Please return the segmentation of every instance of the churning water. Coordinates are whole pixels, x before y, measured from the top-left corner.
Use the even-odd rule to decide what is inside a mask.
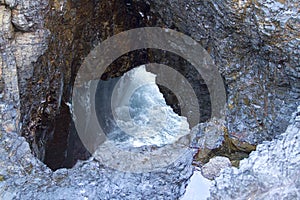
[[[127,146],[138,147],[146,145],[154,145],[161,146],[175,142],[181,137],[189,133],[189,126],[186,118],[176,114],[171,107],[167,105],[162,93],[160,92],[158,87],[155,82],[156,75],[146,71],[145,66],[141,66],[133,69],[122,76],[114,88],[111,101],[112,111],[114,118],[116,128],[111,134],[115,135],[115,136],[119,134],[122,139],[122,146]],[[120,134],[125,134],[128,136],[125,140]],[[113,137],[117,140],[115,141],[120,143],[116,137]]]

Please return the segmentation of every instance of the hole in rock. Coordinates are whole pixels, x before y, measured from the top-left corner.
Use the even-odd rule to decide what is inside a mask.
[[[117,125],[115,123],[113,113],[111,109],[111,95],[117,84],[128,73],[134,68],[131,66],[139,66],[145,63],[161,63],[171,67],[182,75],[191,85],[196,94],[199,105],[200,113],[199,120],[203,122],[210,118],[210,99],[208,90],[204,81],[191,64],[186,61],[182,58],[169,52],[153,49],[145,49],[127,53],[116,60],[106,69],[99,82],[96,94],[96,110],[98,119],[102,129],[106,133],[108,138],[116,138],[120,141],[126,141],[132,136],[116,129]],[[44,161],[50,168],[54,170],[65,167],[70,168],[79,160],[84,160],[89,158],[90,154],[83,145],[77,133],[73,122],[71,118],[69,107],[63,102],[59,113],[56,117],[55,122],[55,129],[52,137],[48,138],[47,144],[45,148],[45,156]],[[164,100],[164,105],[159,106],[162,108],[169,108],[170,116],[182,116],[187,117],[182,112],[178,99],[173,91],[163,85],[155,84],[155,92],[160,95],[160,101]],[[165,139],[152,137],[148,137],[148,139],[142,138],[136,141],[132,141],[132,146],[146,145],[151,144],[151,140],[157,145],[163,145],[163,140],[167,140],[165,135]],[[157,123],[156,126],[159,127],[159,123],[167,121],[154,121],[149,118],[142,119],[143,116],[139,114],[136,117],[137,123],[146,123],[142,120],[147,120],[153,123]],[[171,124],[166,123],[165,129],[172,130],[177,122],[170,120]],[[145,74],[136,75],[143,80]],[[132,103],[130,115],[135,115],[132,111],[134,105]],[[134,93],[131,95],[136,95],[139,93]],[[122,99],[122,95],[117,98]],[[168,130],[165,134],[169,135]],[[122,89],[126,91],[126,87]],[[144,98],[143,102],[147,102]],[[150,74],[150,72],[144,72]]]
[[[145,63],[162,63],[173,68],[175,70],[179,72],[192,86],[196,94],[200,108],[200,121],[202,122],[207,120],[210,116],[210,100],[209,93],[204,81],[191,64],[186,61],[182,58],[169,52],[153,49],[145,49],[127,53],[116,60],[110,65],[102,76],[97,88],[96,99],[97,103],[96,106],[99,122],[104,132],[112,136],[112,132],[119,132],[114,129],[116,127],[110,119],[113,119],[110,103],[111,101],[111,94],[118,81],[134,66],[139,66]],[[71,118],[69,107],[63,102],[60,111],[55,120],[54,130],[52,137],[48,138],[45,150],[45,157],[44,161],[50,168],[55,170],[64,167],[70,168],[75,164],[77,160],[84,160],[90,157],[90,154],[83,145],[77,133]],[[181,108],[179,104],[178,99],[174,93],[168,88],[162,85],[156,84],[158,91],[162,96],[167,105],[169,105],[175,113],[182,116]],[[128,135],[124,134],[118,134],[118,140],[125,140]],[[145,145],[150,143],[144,142]]]
[[[95,46],[109,37],[126,30],[141,27],[168,27],[178,31],[178,27],[174,23],[166,24],[166,19],[152,9],[150,4],[142,1],[98,1],[78,0],[66,2],[61,10],[52,9],[46,14],[45,27],[50,30],[51,34],[46,52],[40,57],[34,67],[33,77],[28,82],[27,88],[20,88],[22,120],[22,134],[29,143],[34,155],[54,170],[65,167],[70,168],[79,160],[86,159],[91,156],[81,142],[72,121],[68,104],[71,103],[72,89],[77,72],[84,59]],[[200,121],[205,121],[210,118],[211,107],[209,93],[205,83],[193,66],[182,58],[169,52],[153,49],[146,49],[127,53],[120,57],[109,66],[101,78],[107,80],[120,77],[133,67],[148,63],[159,63],[171,66],[184,76],[191,84],[196,93],[200,108]],[[173,94],[161,85],[157,85],[167,102],[177,114],[183,115],[176,99]],[[50,1],[49,8],[57,8],[56,1]],[[105,107],[101,112],[106,113]],[[50,96],[52,101],[47,101]]]

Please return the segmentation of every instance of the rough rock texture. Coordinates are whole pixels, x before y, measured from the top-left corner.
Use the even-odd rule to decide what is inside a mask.
[[[299,36],[299,2],[295,0],[286,1],[280,0],[257,1],[214,0],[201,1],[193,0],[128,0],[124,1],[72,0],[44,0],[40,1],[20,0],[0,0],[0,104],[1,166],[0,181],[1,195],[5,200],[14,195],[32,199],[47,197],[43,193],[57,196],[66,194],[61,191],[69,189],[68,195],[74,193],[75,197],[79,198],[82,187],[89,192],[89,184],[95,184],[99,189],[92,189],[103,198],[119,195],[142,195],[141,191],[161,192],[166,191],[165,195],[170,198],[178,196],[185,181],[189,176],[190,171],[184,172],[178,177],[178,167],[172,175],[167,176],[165,172],[159,173],[147,178],[163,190],[157,190],[154,185],[150,190],[133,186],[114,191],[106,186],[120,181],[119,176],[126,176],[103,168],[103,173],[96,170],[96,175],[85,173],[99,164],[94,161],[81,162],[73,170],[63,170],[53,173],[30,154],[30,150],[25,140],[18,137],[16,132],[25,136],[32,149],[32,153],[55,169],[65,166],[71,167],[78,158],[87,158],[88,156],[72,128],[69,109],[67,105],[70,101],[74,77],[83,59],[96,44],[115,34],[128,29],[144,26],[162,26],[178,30],[191,36],[205,47],[212,57],[224,78],[228,95],[228,111],[226,115],[226,124],[229,136],[252,143],[260,143],[265,140],[270,140],[285,130],[290,118],[290,114],[295,108],[300,95]],[[110,77],[119,76],[141,62],[151,60],[160,56],[147,52],[139,52],[136,60],[131,54],[126,55],[111,66],[102,78],[106,79]],[[202,80],[195,73],[186,68],[187,64],[180,61],[181,68],[194,82]],[[126,183],[136,183],[142,176],[130,176],[124,179]],[[168,187],[169,183],[178,181],[181,186]],[[59,173],[69,173],[56,180],[52,177],[59,177]],[[167,55],[175,63],[180,59]],[[282,140],[275,140],[269,144],[275,145]],[[67,156],[70,160],[68,164],[63,163]],[[204,94],[205,103],[209,96]],[[291,155],[281,155],[288,159]],[[195,88],[204,87],[203,83]],[[297,144],[295,139],[287,137]],[[268,188],[263,185],[260,189]],[[131,193],[132,188],[137,190]],[[204,88],[200,93],[205,93]]]
[[[113,35],[125,30],[146,25],[138,12],[141,8],[147,10],[147,6],[142,4],[133,5],[122,1],[90,1],[86,0],[78,1],[49,1],[49,11],[45,19],[45,26],[51,31],[51,38],[49,41],[47,50],[34,65],[34,70],[32,78],[28,81],[28,85],[26,92],[21,101],[22,127],[22,133],[29,142],[34,154],[54,169],[62,167],[72,167],[78,159],[86,159],[90,156],[81,143],[71,122],[71,116],[68,105],[71,101],[72,87],[77,71],[86,55],[100,42]],[[130,68],[136,66],[140,63],[145,61],[147,55],[140,53],[139,59],[132,59],[130,55],[125,56],[120,62],[116,61],[108,71],[106,78],[119,76]],[[152,19],[147,24],[153,24],[157,19]]]
[[[204,123],[200,123],[199,125],[192,129],[192,130],[196,136],[195,140],[191,146],[198,150],[194,158],[194,164],[198,166],[202,166],[210,160],[217,156],[226,157],[230,159],[232,165],[238,167],[239,165],[239,161],[243,159],[248,157],[249,153],[256,149],[256,145],[248,144],[250,143],[240,141],[239,138],[229,137],[228,130],[224,119],[212,119],[209,121]]]
[[[202,1],[190,1],[168,0],[164,1],[148,0],[151,5],[151,10],[161,16],[167,27],[174,27],[186,34],[190,35],[205,47],[214,60],[225,80],[227,86],[228,100],[227,126],[231,137],[236,137],[253,144],[272,139],[275,135],[284,131],[288,124],[291,112],[296,108],[296,101],[299,96],[299,70],[299,47],[300,43],[299,32],[299,1],[279,1],[274,0],[266,1],[236,1],[232,0]]]
[[[193,128],[192,130],[196,136],[196,140],[194,142],[191,146],[196,149],[198,149],[198,151],[196,155],[195,156],[195,164],[199,166],[200,166],[209,161],[210,157],[209,155],[213,154],[214,157],[215,155],[213,152],[214,149],[217,149],[221,147],[224,142],[224,133],[225,121],[223,120],[217,120],[213,119],[209,121],[204,123],[200,123],[198,126]]]
[[[143,1],[139,0],[124,2],[115,1],[111,2],[101,1],[65,1],[47,0],[35,2],[26,0],[12,1],[1,1],[1,56],[2,66],[1,79],[3,93],[1,110],[8,115],[1,117],[5,129],[17,130],[19,126],[23,126],[21,132],[27,139],[35,155],[42,160],[51,160],[51,150],[46,149],[45,144],[50,147],[59,144],[60,157],[64,157],[68,141],[64,139],[54,141],[50,138],[67,138],[70,133],[71,125],[70,114],[66,105],[70,102],[72,86],[76,72],[84,57],[95,45],[110,36],[128,29],[144,26],[162,26],[175,29],[191,36],[205,47],[212,57],[224,78],[227,87],[228,99],[227,127],[230,136],[255,144],[272,138],[286,128],[289,118],[289,114],[296,106],[296,100],[299,96],[299,4],[295,1],[235,1],[231,0],[221,1],[181,1],[171,0],[161,1],[151,0]],[[119,60],[122,67],[118,63],[113,64],[104,77],[119,76],[140,62],[156,59],[161,60],[157,54],[139,52],[139,62],[129,54]],[[186,63],[180,62],[185,69],[182,73],[189,72],[190,82],[201,82],[195,73],[188,69]],[[209,99],[202,82],[196,89],[203,88],[198,92],[205,104]],[[166,55],[161,57],[170,58],[175,63],[179,60],[174,56]],[[201,111],[207,118],[209,107]],[[66,119],[64,123],[60,124],[62,117]],[[61,161],[55,168],[64,165]],[[19,113],[21,113],[21,124],[19,124]],[[79,158],[86,158],[83,153]],[[167,65],[173,63],[164,61]]]
[[[11,10],[6,8],[4,5],[0,5],[0,22],[1,26],[0,31],[0,50],[1,54],[0,59],[1,66],[0,67],[0,102],[1,108],[0,106],[1,112],[0,116],[1,122],[1,129],[7,131],[16,131],[18,124],[18,114],[19,108],[18,110],[19,102],[19,93],[17,75],[17,69],[14,57],[10,49],[5,46],[13,36],[13,27],[11,23]]]
[[[239,169],[235,168],[226,168],[216,180],[215,184],[211,191],[211,199],[236,199],[266,199],[270,200],[277,199],[299,199],[300,197],[300,146],[300,107],[298,107],[298,111],[293,114],[289,125],[285,133],[281,134],[277,138],[270,142],[264,142],[257,146],[257,150],[251,153],[249,158],[241,161]]]
[[[28,144],[24,138],[20,137],[15,133],[3,133],[1,130],[0,135],[0,199],[8,200],[13,199],[79,199],[170,199],[177,199],[184,193],[187,182],[193,172],[193,168],[191,164],[193,155],[193,151],[188,151],[186,155],[182,157],[174,163],[167,167],[153,172],[143,173],[130,173],[120,172],[103,166],[97,161],[92,158],[86,161],[80,161],[71,169],[61,169],[53,172],[36,158],[32,155]]]
[[[217,156],[213,158],[207,163],[201,167],[201,172],[204,177],[208,179],[212,180],[219,176],[222,169],[226,168],[231,166],[230,160],[228,158],[224,157]]]
[[[2,122],[1,125],[1,129],[10,132],[19,130],[20,110],[20,96],[25,96],[25,89],[28,80],[33,74],[33,66],[32,62],[36,62],[39,56],[42,55],[47,47],[47,43],[46,39],[49,33],[47,29],[43,26],[44,22],[43,17],[43,12],[46,6],[45,1],[41,1],[35,2],[27,0],[22,1],[6,0],[5,2],[1,2],[0,9],[0,61],[1,67],[0,72],[0,81],[2,84],[0,91],[1,95],[0,103],[1,107],[1,113],[0,118]]]

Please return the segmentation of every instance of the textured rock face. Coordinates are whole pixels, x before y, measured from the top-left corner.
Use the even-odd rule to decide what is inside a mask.
[[[229,137],[228,130],[226,126],[225,120],[221,119],[215,120],[217,119],[213,119],[205,123],[201,123],[196,127],[191,130],[195,131],[196,139],[191,146],[198,150],[194,158],[194,164],[198,166],[202,166],[209,161],[215,157],[224,157],[229,158],[232,165],[238,167],[239,165],[239,161],[243,159],[248,157],[249,153],[256,149],[256,145],[249,144],[249,143],[238,140],[237,138]]]
[[[1,91],[1,97],[0,101],[1,105],[1,113],[6,113],[0,116],[2,129],[8,132],[19,130],[20,110],[20,96],[26,96],[25,92],[25,88],[27,85],[28,79],[32,77],[34,68],[32,62],[36,62],[39,56],[41,56],[45,51],[47,47],[47,43],[46,39],[49,33],[47,29],[43,26],[44,22],[43,17],[43,12],[47,4],[43,1],[36,2],[28,1],[20,1],[6,0],[0,4],[0,54],[1,54],[0,59],[1,68],[0,79],[3,84]]]
[[[299,96],[299,30],[299,1],[234,1],[230,0],[220,1],[183,1],[173,0],[161,1],[149,0],[152,10],[163,18],[166,26],[175,28],[191,36],[202,44],[211,55],[223,76],[227,85],[228,101],[227,125],[230,135],[252,143],[262,142],[267,139],[272,139],[275,135],[284,131],[290,118],[289,114],[296,108],[296,101]]]
[[[271,139],[285,130],[290,118],[290,114],[295,108],[300,95],[299,36],[299,1],[277,1],[273,0],[241,1],[226,0],[208,1],[168,0],[104,1],[90,0],[72,1],[44,0],[40,1],[20,0],[0,0],[0,141],[1,161],[0,182],[0,193],[3,199],[17,198],[28,199],[46,199],[48,195],[60,197],[72,194],[76,198],[99,196],[104,199],[110,199],[115,197],[138,198],[144,195],[148,198],[159,191],[158,198],[174,198],[180,195],[187,179],[191,175],[190,157],[180,165],[170,167],[170,172],[163,171],[146,175],[133,175],[115,172],[105,168],[98,169],[99,163],[92,160],[80,163],[71,170],[60,170],[53,173],[30,154],[30,149],[24,139],[18,137],[17,132],[25,136],[34,155],[55,169],[65,166],[71,167],[78,158],[84,159],[89,157],[72,129],[70,113],[67,105],[70,101],[73,81],[82,60],[96,44],[115,34],[128,29],[144,26],[162,26],[175,29],[191,36],[203,45],[210,54],[221,72],[227,86],[228,102],[225,125],[230,136],[253,143],[259,143],[267,139]],[[180,64],[176,68],[190,77],[191,82],[201,82],[196,88],[202,90],[198,93],[206,104],[210,99],[205,90],[205,85],[186,64],[174,55],[160,56],[156,53],[138,52],[138,60],[129,53],[111,65],[102,79],[118,76],[144,61],[162,60],[161,57],[170,58],[165,64]],[[271,186],[264,186],[256,176],[249,174],[250,179],[244,184],[264,192]],[[277,170],[280,178],[286,172],[296,175],[292,169],[298,169],[297,156],[293,154],[279,154],[284,158],[291,158],[292,171]],[[228,174],[238,178],[244,176],[232,169]],[[288,149],[298,144],[295,138],[286,137],[292,142]],[[281,140],[276,140],[268,144],[280,147]],[[286,190],[289,199],[293,197],[292,190]],[[250,180],[260,182],[264,187],[259,187]],[[232,191],[238,194],[239,188],[232,187]],[[274,182],[275,186],[270,191],[274,192],[279,182]],[[66,154],[70,161],[65,165]],[[210,109],[204,109],[205,117]],[[258,149],[262,154],[267,151]],[[53,148],[58,154],[52,154]],[[176,187],[172,182],[180,183]],[[245,191],[244,195],[253,195]],[[292,186],[298,188],[297,182]],[[286,165],[279,161],[275,163]],[[285,186],[289,184],[288,179]]]
[[[124,199],[177,199],[184,193],[187,181],[194,171],[191,165],[193,152],[189,151],[186,155],[173,164],[159,171],[139,174],[120,172],[103,166],[92,158],[87,161],[81,161],[71,169],[61,169],[53,172],[36,158],[32,155],[28,144],[24,138],[20,137],[15,133],[6,134],[0,131],[0,199],[62,199]]]
[[[58,199],[73,198],[126,199],[140,198],[154,199],[177,199],[182,195],[193,170],[192,164],[193,152],[189,150],[185,157],[172,165],[158,171],[150,173],[136,174],[120,172],[102,166],[92,159],[78,164],[70,170],[63,169],[53,172],[30,153],[35,154],[40,160],[51,160],[45,151],[45,143],[50,142],[47,146],[53,148],[50,138],[58,136],[67,137],[69,129],[65,130],[70,116],[64,113],[69,112],[66,105],[70,100],[71,83],[83,57],[89,52],[93,45],[109,36],[126,29],[140,26],[143,22],[136,15],[138,11],[131,11],[131,7],[124,3],[106,2],[102,3],[90,1],[50,1],[47,12],[43,12],[47,2],[40,2],[18,1],[16,4],[12,1],[1,2],[1,39],[1,104],[1,119],[0,148],[1,156],[0,187],[1,199]],[[67,150],[67,144],[59,144],[58,146],[63,148],[60,152],[63,156]],[[16,133],[20,125],[22,125],[21,133],[26,137],[27,141]],[[119,69],[115,67],[110,74],[116,76]],[[129,17],[124,19],[122,12],[130,12]],[[61,163],[54,164],[53,168],[61,167]],[[23,116],[19,125],[19,112]],[[55,160],[61,162],[60,155],[54,155],[60,158]],[[61,115],[61,113],[64,109],[68,110]],[[64,139],[63,142],[71,142]],[[78,145],[76,141],[73,147]],[[96,12],[86,12],[92,10]],[[127,69],[122,69],[124,73]],[[58,137],[57,142],[62,137]]]
[[[299,96],[299,36],[298,32],[299,24],[298,5],[296,1],[271,1],[267,3],[260,1],[207,1],[203,2],[191,1],[150,1],[114,2],[116,3],[85,1],[44,1],[34,2],[24,1],[1,1],[1,30],[1,47],[2,73],[1,80],[4,93],[2,98],[6,103],[2,105],[3,112],[12,113],[3,119],[6,129],[18,130],[19,113],[21,113],[22,133],[27,139],[35,154],[42,160],[50,159],[44,144],[51,146],[56,143],[49,140],[56,134],[68,139],[71,125],[62,132],[57,132],[61,127],[59,121],[64,116],[66,124],[70,124],[70,114],[66,106],[70,101],[71,86],[76,72],[84,57],[94,45],[110,36],[127,29],[144,26],[163,26],[176,29],[191,36],[202,44],[211,55],[223,76],[227,85],[228,99],[227,127],[230,136],[252,143],[258,143],[273,137],[284,130],[288,122],[290,112],[296,107],[296,100]],[[119,68],[117,62],[108,70],[104,77],[119,76],[136,64],[148,60],[162,60],[157,54],[140,52],[138,61],[133,59],[132,55],[127,55],[119,60],[123,67]],[[180,72],[194,78],[196,73],[191,71],[187,65],[174,56],[164,56],[175,62],[164,62],[171,65],[179,61],[185,69]],[[205,104],[209,102],[209,97],[206,93],[205,86],[203,82],[195,88],[200,89],[199,94]],[[191,82],[201,82],[201,79],[190,78]],[[209,109],[200,110],[207,117]],[[61,156],[65,155],[67,149],[61,148]],[[60,146],[65,146],[68,142],[64,140]],[[81,158],[86,158],[83,152]],[[13,117],[15,121],[8,121]],[[9,103],[13,98],[15,102]],[[61,162],[58,166],[65,165]]]
[[[257,146],[257,151],[252,152],[249,158],[241,161],[239,169],[235,168],[226,168],[216,180],[215,184],[211,191],[211,199],[293,199],[300,199],[300,184],[299,180],[300,166],[300,139],[300,107],[298,107],[298,111],[293,114],[291,120],[290,124],[285,132],[274,140],[270,142],[265,142]]]
[[[76,73],[84,58],[94,46],[108,37],[125,30],[145,25],[138,12],[139,9],[147,9],[147,6],[140,4],[134,5],[119,1],[84,1],[49,1],[49,7],[50,9],[45,18],[45,26],[50,29],[51,35],[47,50],[34,65],[34,74],[27,83],[28,83],[26,94],[22,98],[21,102],[22,126],[22,133],[29,141],[35,155],[42,160],[43,160],[54,169],[62,167],[72,167],[78,159],[86,159],[89,155],[81,143],[75,131],[70,131],[75,126],[72,126],[70,112],[67,104],[71,102],[72,85],[74,81]],[[113,64],[105,75],[105,78],[119,76],[130,68],[144,62],[148,55],[141,53],[139,59],[133,59],[128,55]],[[151,19],[147,24],[154,24],[155,19]],[[55,160],[55,165],[50,164]],[[57,154],[53,157],[53,151]],[[66,158],[69,162],[65,163]]]
[[[15,131],[18,125],[16,123],[18,117],[17,115],[18,111],[19,99],[19,95],[17,75],[17,70],[14,57],[12,54],[11,49],[6,50],[6,45],[8,41],[13,35],[13,27],[11,23],[11,10],[6,8],[4,5],[0,5],[0,21],[1,25],[0,32],[0,44],[1,44],[0,48],[1,54],[0,61],[1,65],[0,72],[1,90],[0,88],[1,98],[0,100],[1,104],[1,129],[5,129],[7,131]],[[7,116],[3,115],[3,113],[7,113]]]

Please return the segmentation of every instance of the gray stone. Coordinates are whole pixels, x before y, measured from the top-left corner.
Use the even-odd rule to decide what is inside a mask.
[[[21,88],[21,92],[26,86],[27,80],[31,78],[33,76],[33,72],[34,68],[32,64],[32,63],[36,62],[39,57],[45,52],[48,46],[46,43],[49,32],[47,29],[37,29],[37,30],[33,32],[23,33],[16,33],[15,38],[15,40],[13,44],[14,50],[14,54],[16,58],[16,63],[18,70],[18,77],[22,77],[19,81],[19,87]]]
[[[194,146],[200,149],[207,149],[211,150],[219,148],[224,140],[224,134],[225,120],[223,119],[212,119],[209,121],[204,123],[200,123],[196,128],[195,126],[193,130],[197,136],[197,144]]]
[[[231,166],[231,163],[229,159],[225,157],[218,156],[211,159],[210,160],[210,161],[201,167],[201,171],[203,176],[208,179],[212,180],[219,176],[222,169],[226,168]]]
[[[178,30],[191,36],[202,44],[209,52],[225,80],[228,94],[227,128],[230,136],[239,138],[252,144],[256,144],[266,140],[270,140],[285,130],[290,118],[289,114],[297,107],[297,99],[290,92],[299,93],[299,79],[297,70],[299,70],[299,38],[298,34],[299,26],[299,5],[297,1],[280,1],[272,0],[267,2],[262,0],[256,1],[235,1],[231,0],[219,1],[187,1],[169,0],[163,1],[149,0],[153,12],[163,16],[163,20],[167,26],[174,26]]]
[[[11,39],[13,36],[13,27],[11,21],[11,10],[6,8],[5,6],[0,6],[0,37],[5,37],[3,38]]]
[[[47,48],[46,39],[49,33],[47,29],[42,28],[36,30],[32,29],[33,33],[16,33],[13,24],[15,21],[15,27],[20,25],[22,30],[28,30],[27,25],[33,24],[37,27],[41,27],[41,24],[44,24],[43,17],[41,14],[41,10],[45,8],[45,1],[18,1],[18,6],[16,8],[17,1],[11,0],[7,0],[0,3],[4,3],[9,7],[0,6],[0,69],[0,76],[1,82],[5,84],[2,87],[0,106],[1,112],[0,117],[1,123],[0,128],[9,132],[19,130],[20,112],[20,100],[19,93],[24,94],[25,86],[24,82],[32,75],[33,68],[33,64],[37,59]],[[16,18],[16,14],[30,20],[26,22],[22,21],[18,22],[18,15]],[[12,118],[7,119],[8,115]],[[10,8],[14,7],[12,12]],[[5,113],[3,117],[1,113]]]
[[[2,1],[6,3],[5,4],[9,6],[11,8],[15,7],[17,5],[17,1],[15,0],[4,0]]]
[[[166,168],[146,173],[129,173],[117,171],[103,166],[97,161],[92,158],[87,161],[80,161],[71,169],[61,169],[53,172],[33,156],[27,142],[15,133],[8,134],[1,132],[2,137],[0,140],[0,165],[2,166],[0,170],[0,175],[4,177],[0,182],[0,199],[12,199],[14,198],[21,199],[80,199],[84,198],[113,199],[177,199],[184,193],[187,182],[193,171],[191,164],[192,160],[192,152],[191,152]]]
[[[300,113],[299,111],[293,114],[289,125],[286,131],[276,139],[272,141],[263,143],[257,146],[257,150],[251,153],[248,159],[245,159],[241,161],[239,169],[235,168],[228,168],[221,172],[221,175],[217,178],[214,186],[211,190],[211,199],[253,199],[300,199],[300,186],[299,182],[300,168],[300,122],[295,120]]]
[[[241,162],[241,169],[226,169],[216,180],[216,185],[212,192],[212,198],[236,199],[240,198],[273,199],[280,197],[288,199],[299,199],[299,113],[293,115],[291,124],[284,135],[279,136],[289,124],[290,114],[299,103],[300,92],[299,39],[299,2],[295,0],[287,1],[272,0],[242,1],[226,0],[222,1],[170,0],[142,0],[142,4],[149,5],[149,20],[154,17],[159,20],[145,24],[151,26],[160,25],[171,27],[191,36],[199,42],[207,49],[223,76],[227,87],[228,97],[228,107],[225,124],[230,136],[253,143],[261,143],[265,140],[272,140],[277,134],[278,139],[258,145],[258,150],[251,154],[250,158]],[[2,84],[0,100],[0,199],[26,199],[73,198],[77,199],[98,197],[104,199],[139,199],[143,198],[170,199],[178,198],[184,191],[186,181],[192,173],[191,154],[187,155],[183,160],[166,169],[154,173],[142,174],[121,173],[103,166],[92,158],[87,161],[81,161],[72,169],[53,172],[32,155],[28,143],[16,133],[21,125],[19,116],[21,103],[27,102],[27,96],[32,93],[34,97],[23,117],[32,124],[29,128],[38,126],[39,116],[30,114],[42,107],[47,92],[63,95],[60,83],[63,76],[66,83],[70,83],[70,66],[77,57],[76,51],[83,51],[82,55],[88,52],[92,42],[100,42],[111,34],[121,31],[117,25],[115,29],[98,29],[90,34],[90,23],[83,27],[80,20],[92,19],[85,15],[78,16],[83,7],[71,7],[71,1],[62,4],[55,1],[54,11],[46,9],[49,2],[45,0],[38,1],[24,0],[14,1],[0,0],[0,76]],[[26,85],[32,80],[22,80],[31,77],[34,70],[33,63],[47,50],[48,36],[53,38],[56,42],[51,43],[53,56],[43,57],[49,63],[35,68],[37,72],[34,77],[41,86],[35,87],[28,91]],[[222,131],[210,131],[208,123],[208,133],[217,133],[205,140],[208,146],[212,146],[222,140]],[[49,35],[45,27],[45,14],[49,15],[50,25],[55,31]],[[76,46],[76,38],[87,38],[91,36],[98,38]],[[95,6],[92,16],[96,16],[101,9]],[[59,111],[58,107],[49,113],[55,116]],[[105,27],[115,23],[104,21]],[[79,29],[74,38],[74,28]],[[51,62],[59,63],[57,69]],[[60,20],[63,25],[56,27]],[[13,7],[12,17],[9,7]],[[20,102],[20,93],[24,97]],[[12,28],[12,20],[16,29]],[[59,29],[67,30],[59,33]],[[70,90],[67,84],[65,90]]]
[[[34,25],[33,23],[28,21],[23,13],[20,12],[20,10],[14,9],[12,13],[12,22],[16,28],[22,31],[27,31]]]

